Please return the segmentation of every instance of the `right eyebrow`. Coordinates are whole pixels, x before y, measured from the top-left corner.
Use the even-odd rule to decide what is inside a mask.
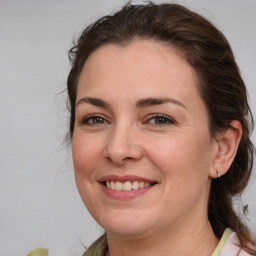
[[[186,109],[185,105],[181,102],[175,99],[171,98],[166,98],[168,97],[162,98],[153,98],[149,97],[151,98],[144,98],[137,101],[136,106],[138,108],[150,107],[151,106],[160,105],[170,103],[175,104],[182,107]]]
[[[82,98],[76,103],[76,107],[81,104],[84,103],[88,103],[98,107],[105,108],[110,108],[109,102],[108,104],[107,102],[103,100],[98,98],[88,97],[84,97]]]

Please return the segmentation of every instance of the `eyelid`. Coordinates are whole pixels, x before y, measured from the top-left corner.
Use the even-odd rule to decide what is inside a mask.
[[[151,125],[155,126],[159,126],[172,125],[177,123],[175,119],[167,115],[160,113],[153,113],[146,116],[146,120],[143,122],[144,124],[148,123]],[[81,117],[81,121],[78,121],[78,124],[85,125],[93,125],[88,123],[89,120],[94,118],[98,118],[98,117],[103,119],[104,121],[104,123],[99,123],[94,125],[99,125],[106,123],[110,123],[110,122],[106,116],[102,114],[98,113],[91,113],[93,114],[89,114],[82,118]],[[165,124],[150,124],[149,121],[155,118],[162,118],[167,120],[169,122]]]
[[[158,113],[155,113],[147,115],[146,123],[150,121],[151,119],[156,118],[162,118],[166,119],[171,123],[165,124],[153,124],[151,125],[157,126],[172,125],[177,123],[175,119],[167,115]]]
[[[78,123],[84,125],[82,124],[86,124],[91,125],[87,123],[87,121],[93,118],[95,118],[99,117],[105,120],[103,121],[108,123],[109,123],[109,122],[105,116],[101,114],[97,113],[93,113],[88,115],[87,115],[80,120],[82,121],[78,121]],[[98,125],[100,125],[99,123]]]

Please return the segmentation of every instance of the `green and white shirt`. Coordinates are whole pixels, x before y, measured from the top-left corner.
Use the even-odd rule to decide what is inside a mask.
[[[219,242],[219,243],[211,256],[248,256],[250,255],[239,247],[239,241],[235,232],[233,232],[230,228],[226,228]],[[106,253],[108,249],[106,235],[103,235],[90,246],[83,255],[84,256],[105,256]],[[38,248],[28,253],[26,256],[51,256],[48,252],[48,250],[43,248]]]

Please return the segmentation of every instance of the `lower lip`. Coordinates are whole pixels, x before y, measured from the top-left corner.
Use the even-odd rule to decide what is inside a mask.
[[[128,200],[142,195],[149,191],[155,185],[146,188],[134,190],[128,191],[123,191],[111,190],[113,189],[108,188],[103,184],[99,182],[100,185],[105,194],[110,197],[115,199],[124,200]]]

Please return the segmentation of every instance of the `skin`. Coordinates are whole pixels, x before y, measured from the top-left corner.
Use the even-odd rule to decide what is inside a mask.
[[[95,220],[106,230],[109,248],[108,255],[211,255],[218,242],[213,232],[207,216],[207,205],[212,177],[216,178],[216,169],[221,170],[221,175],[227,171],[234,157],[242,133],[229,131],[218,135],[216,140],[209,133],[207,109],[198,92],[196,75],[192,67],[173,50],[156,42],[141,40],[137,40],[125,46],[120,46],[111,44],[103,46],[91,54],[84,66],[78,82],[76,116],[72,145],[73,159],[77,186],[82,199]],[[157,183],[152,188],[142,195],[127,200],[115,199],[105,194],[98,180],[107,175],[135,175],[152,180]],[[172,99],[157,105],[151,103],[138,106],[138,101],[149,98]],[[107,106],[87,100],[88,96],[105,102]],[[233,125],[239,130],[239,124],[235,121]],[[155,117],[154,114],[163,115]]]

